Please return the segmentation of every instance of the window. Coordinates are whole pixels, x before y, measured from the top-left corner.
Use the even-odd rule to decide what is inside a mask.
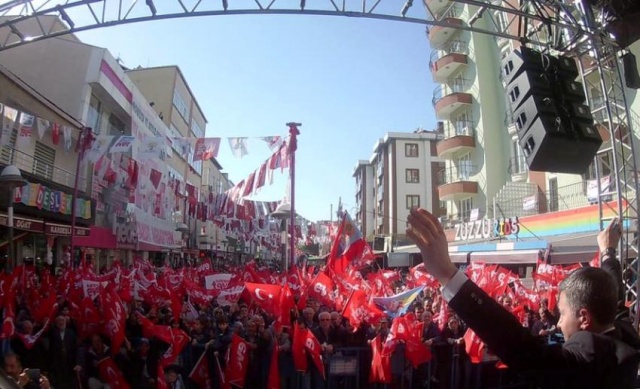
[[[407,209],[409,209],[416,208],[420,206],[420,199],[419,195],[407,195],[406,198],[406,205]]]
[[[49,180],[53,180],[53,173],[56,153],[54,149],[36,140],[33,163],[33,173],[41,177],[43,177]]]
[[[459,157],[457,161],[458,179],[461,180],[469,180],[469,178],[472,173],[473,168],[471,164],[471,159],[470,154],[466,154],[463,156]]]
[[[460,200],[458,201],[457,206],[460,219],[461,220],[468,220],[470,217],[471,211],[473,208],[473,203],[472,198],[466,198],[468,199]]]
[[[405,146],[405,157],[409,157],[414,158],[419,156],[418,151],[418,144],[414,143],[406,143]]]
[[[446,209],[447,206],[446,201],[439,201],[439,208],[444,209]]]
[[[180,94],[176,91],[175,90],[173,97],[173,104],[174,106],[185,120],[188,124],[188,116],[189,110],[184,100]]]
[[[510,165],[510,174],[518,174],[527,172],[527,168],[528,169],[524,153],[520,145],[517,137],[512,138],[512,157]]]
[[[100,134],[100,126],[101,122],[100,118],[101,112],[101,103],[95,95],[92,95],[90,99],[90,105],[88,111],[87,126],[91,128],[94,134]]]
[[[195,120],[191,122],[191,129],[192,133],[197,137],[195,138],[203,138],[205,135],[205,133]]]
[[[419,183],[419,170],[417,169],[406,169],[406,182],[409,183]]]
[[[115,114],[111,113],[109,117],[108,126],[108,134],[111,135],[121,135],[125,132],[126,126],[124,122],[118,118]]]

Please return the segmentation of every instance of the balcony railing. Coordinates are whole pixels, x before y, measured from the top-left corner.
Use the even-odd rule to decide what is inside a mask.
[[[449,184],[462,181],[469,181],[471,176],[475,174],[477,168],[473,165],[464,163],[461,163],[456,166],[451,167],[444,169],[439,172],[439,185]]]
[[[523,155],[519,155],[521,156],[514,157],[510,159],[508,170],[509,174],[514,175],[528,172],[528,166],[525,158]]]
[[[505,217],[526,216],[544,213],[573,209],[583,207],[589,205],[588,192],[588,181],[581,181],[576,183],[560,187],[554,190],[544,192],[540,191],[535,195],[518,197],[505,200],[495,201],[497,217]]]
[[[0,163],[6,165],[14,165],[23,171],[53,182],[72,188],[74,187],[75,176],[75,172],[70,172],[55,166],[45,161],[38,159],[33,156],[6,145],[0,148]],[[86,177],[80,176],[78,187],[81,190],[86,189],[87,185],[86,181]]]
[[[433,106],[435,106],[439,100],[446,96],[450,94],[455,93],[465,92],[468,88],[470,81],[465,79],[457,78],[451,81],[451,83],[438,85],[434,90],[432,102]]]
[[[456,136],[469,136],[473,137],[475,132],[474,130],[475,126],[474,122],[470,120],[458,120],[454,121],[445,123],[445,138],[448,138]]]

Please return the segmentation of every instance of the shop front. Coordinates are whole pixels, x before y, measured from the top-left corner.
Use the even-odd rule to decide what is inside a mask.
[[[23,175],[28,182],[25,186],[18,188],[13,192],[14,210],[14,240],[17,263],[32,262],[38,265],[47,265],[58,267],[71,258],[70,250],[72,233],[71,217],[72,191],[52,182],[46,182],[40,178],[23,171]],[[93,220],[93,205],[92,201],[80,194],[76,202],[76,224],[74,236],[85,237],[90,236],[90,226]],[[5,204],[5,212],[0,213],[0,258],[6,258],[8,254],[8,234],[6,209],[9,193],[2,193],[0,197],[0,204]],[[80,258],[80,251],[76,250],[75,258]]]

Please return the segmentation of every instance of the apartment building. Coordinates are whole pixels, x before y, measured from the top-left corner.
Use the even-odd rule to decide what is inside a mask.
[[[97,136],[133,135],[135,139],[131,151],[121,158],[138,162],[136,190],[129,190],[122,182],[114,183],[96,175],[95,161],[84,161],[82,171],[87,178],[84,188],[96,202],[95,224],[92,228],[92,238],[80,243],[95,250],[95,256],[105,260],[117,257],[125,261],[138,256],[158,259],[168,252],[196,255],[200,227],[195,220],[185,217],[186,202],[176,210],[174,205],[181,198],[198,199],[202,192],[202,161],[193,161],[193,153],[177,153],[175,147],[159,160],[136,157],[137,143],[146,137],[204,137],[206,121],[178,67],[170,67],[126,72],[107,50],[82,43],[73,34],[23,46],[0,54],[0,63],[86,126],[91,127]],[[63,28],[62,22],[53,17],[44,17],[39,20],[48,28]],[[150,183],[151,170],[161,173],[161,182]],[[181,193],[166,189],[173,180]],[[187,223],[186,231],[178,232],[175,227]],[[27,25],[20,27],[28,34]],[[7,32],[0,31],[0,36],[6,36]],[[112,163],[111,168],[119,168]]]
[[[359,161],[353,172],[356,182],[356,222],[360,224],[366,239],[371,242],[373,235],[387,235],[399,240],[404,240],[407,216],[412,207],[422,207],[442,216],[445,212],[438,198],[438,183],[444,171],[444,163],[436,154],[436,144],[442,137],[442,131],[430,131],[418,130],[412,133],[389,132],[374,145],[373,152],[368,161]]]
[[[126,74],[142,93],[158,115],[168,130],[168,138],[201,138],[205,137],[207,121],[179,66],[163,66],[159,67],[126,69]],[[209,194],[208,185],[203,184],[203,161],[194,161],[195,148],[190,148],[185,155],[180,145],[172,142],[171,156],[167,159],[168,178],[187,183],[180,189],[185,199],[177,204],[178,209],[173,215],[176,222],[186,224],[190,233],[185,235],[187,253],[196,254],[199,244],[199,234],[195,231],[201,231],[203,223],[189,216],[188,208],[190,202],[196,202]]]
[[[552,261],[583,261],[595,246],[595,234],[598,230],[600,217],[597,205],[596,165],[592,164],[583,174],[564,174],[529,171],[513,122],[512,113],[505,96],[505,86],[500,72],[502,60],[520,44],[511,40],[460,30],[453,26],[466,24],[477,11],[477,7],[446,0],[424,0],[432,12],[446,17],[451,26],[431,26],[428,30],[428,40],[432,50],[430,68],[434,80],[439,84],[433,94],[433,105],[437,118],[444,122],[444,139],[437,144],[437,155],[446,161],[446,172],[438,190],[440,199],[447,203],[447,216],[445,224],[452,246],[451,250],[465,263],[469,252],[473,261],[501,263],[524,262],[535,264],[544,251]],[[624,110],[624,94],[630,106],[631,121],[636,129],[640,124],[636,111],[640,104],[636,91],[627,89],[621,84],[615,69],[604,63],[602,76],[598,71],[594,60],[586,57],[579,64],[581,75],[595,119],[604,141],[601,156],[597,162],[603,190],[611,192],[612,154],[605,152],[610,145],[601,80],[605,85],[609,98],[616,109]],[[505,18],[505,14],[493,13],[500,29],[511,28],[516,35],[519,22]],[[492,28],[493,19],[480,17],[474,21],[476,27]],[[621,133],[629,133],[626,123],[613,123]],[[637,42],[631,48],[632,53],[640,51],[640,46]],[[539,40],[545,40],[543,31],[535,37]],[[637,149],[637,132],[633,137]],[[613,90],[625,91],[614,95]]]
[[[66,260],[71,242],[72,220],[71,201],[75,187],[78,156],[75,150],[75,143],[82,128],[82,124],[5,67],[0,66],[0,117],[3,129],[0,150],[0,170],[9,165],[17,166],[27,183],[24,187],[11,192],[6,188],[0,191],[0,204],[6,209],[9,195],[13,195],[14,225],[13,243],[17,265],[29,260],[37,265],[50,264],[58,266]],[[87,191],[87,177],[82,175],[78,177],[78,191],[75,204],[80,212],[76,212],[75,237],[88,236],[95,219],[95,201],[91,200]],[[0,214],[0,239],[9,243],[8,217],[4,208]],[[10,253],[6,244],[0,250],[0,265],[3,269]]]

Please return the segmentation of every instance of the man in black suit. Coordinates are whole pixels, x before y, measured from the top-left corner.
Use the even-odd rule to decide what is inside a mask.
[[[637,333],[628,327],[627,315],[623,311],[616,317],[621,290],[621,276],[616,279],[606,270],[595,268],[581,268],[570,274],[560,285],[558,306],[560,313],[559,326],[566,340],[563,345],[542,345],[508,312],[455,267],[449,257],[447,239],[437,218],[423,209],[413,209],[409,215],[407,233],[420,249],[426,269],[442,284],[443,297],[460,317],[508,367],[523,373],[539,387],[566,388],[634,388],[640,356],[637,347],[639,343]],[[603,267],[615,272],[620,266],[612,252],[621,235],[620,225],[615,221],[597,237],[603,253]]]

